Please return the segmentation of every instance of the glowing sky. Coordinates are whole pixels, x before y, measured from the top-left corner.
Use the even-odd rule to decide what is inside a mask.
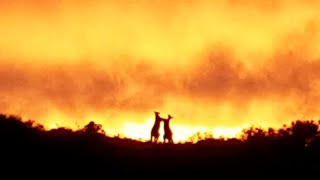
[[[217,134],[230,131],[223,128],[237,129],[248,124],[255,124],[263,126],[278,126],[296,119],[318,119],[320,101],[320,38],[319,33],[320,13],[319,9],[320,1],[314,0],[305,1],[291,0],[226,0],[222,1],[170,0],[108,0],[68,0],[1,0],[0,5],[0,108],[2,113],[18,114],[25,118],[33,119],[49,128],[58,126],[81,127],[89,121],[93,120],[103,125],[107,133],[122,134],[136,138],[142,137],[149,138],[155,110],[160,111],[163,117],[170,113],[175,117],[171,123],[176,139],[180,141],[200,129],[215,129]]]

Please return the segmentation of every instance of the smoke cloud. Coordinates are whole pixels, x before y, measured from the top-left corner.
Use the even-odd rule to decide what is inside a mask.
[[[44,1],[8,1],[0,1],[0,108],[2,112],[18,114],[28,118],[34,119],[48,127],[53,123],[74,127],[92,120],[102,123],[106,129],[119,128],[126,122],[140,122],[153,117],[153,110],[161,111],[164,117],[169,113],[175,116],[174,123],[208,127],[223,126],[239,126],[245,123],[255,123],[262,126],[278,126],[299,118],[319,119],[317,107],[320,99],[319,22],[318,1],[249,1],[155,1],[64,1],[52,0]]]

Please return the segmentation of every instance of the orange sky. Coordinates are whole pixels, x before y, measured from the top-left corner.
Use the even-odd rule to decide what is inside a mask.
[[[171,122],[176,140],[182,140],[199,130],[214,130],[229,133],[224,128],[236,129],[250,124],[277,127],[296,119],[318,119],[320,94],[320,64],[319,7],[320,1],[276,0],[265,1],[241,0],[210,1],[182,0],[171,1],[167,0],[113,1],[94,0],[90,1],[80,0],[69,1],[57,0],[1,0],[0,8],[0,108],[3,113],[12,113],[36,120],[47,127],[66,126],[74,128],[81,127],[91,120],[101,123],[108,133],[117,133],[136,138],[148,138],[154,116],[153,111],[158,110],[165,118],[169,112],[175,117]]]

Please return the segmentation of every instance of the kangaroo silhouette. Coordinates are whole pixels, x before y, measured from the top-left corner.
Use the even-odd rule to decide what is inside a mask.
[[[173,139],[172,138],[173,134],[170,128],[169,123],[170,121],[173,117],[170,115],[169,114],[167,119],[163,119],[164,125],[164,133],[163,137],[164,141],[165,144],[167,139],[169,141],[167,142],[171,144],[173,143]]]
[[[155,121],[151,131],[151,142],[156,143],[158,142],[158,139],[160,135],[159,129],[160,131],[160,125],[161,121],[165,120],[159,116],[161,115],[159,115],[160,113],[156,111],[154,111],[155,115]]]

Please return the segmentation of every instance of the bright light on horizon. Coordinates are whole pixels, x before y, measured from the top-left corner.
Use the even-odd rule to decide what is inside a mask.
[[[212,133],[213,138],[222,138],[226,139],[231,138],[238,138],[241,133],[243,129],[248,128],[251,124],[245,124],[239,127],[221,127],[209,128],[198,126],[194,126],[179,124],[172,124],[171,127],[173,134],[173,139],[175,143],[184,142],[189,142],[191,137],[198,133]],[[126,137],[133,139],[146,141],[150,141],[150,133],[154,122],[154,118],[148,118],[144,123],[126,122],[124,126],[122,134]],[[159,133],[160,132],[159,142],[163,142],[163,128],[161,125]],[[199,138],[204,138],[203,136]]]

